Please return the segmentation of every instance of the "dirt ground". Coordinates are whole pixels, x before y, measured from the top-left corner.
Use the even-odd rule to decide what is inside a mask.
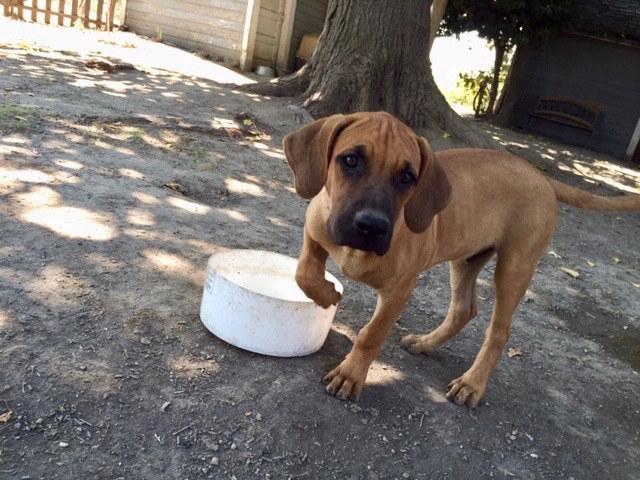
[[[403,334],[433,330],[448,308],[448,268],[444,264],[420,276],[414,296],[373,367],[360,403],[341,402],[324,393],[319,378],[346,355],[356,332],[368,321],[375,305],[374,291],[340,277],[346,289],[327,342],[317,354],[285,360],[257,355],[230,346],[208,332],[198,318],[207,257],[223,249],[258,248],[298,256],[306,202],[295,195],[281,148],[282,136],[298,127],[287,105],[296,100],[251,96],[213,82],[207,73],[221,68],[184,52],[125,33],[105,34],[29,26],[0,19],[0,458],[0,479],[299,479],[638,479],[640,456],[640,214],[598,214],[564,207],[557,233],[516,316],[510,342],[493,375],[481,406],[475,412],[445,401],[445,386],[469,367],[482,342],[492,306],[491,264],[479,280],[480,314],[457,338],[431,356],[412,356],[397,346]],[[640,171],[606,156],[479,123],[480,127],[553,177],[604,195],[640,191]],[[453,143],[439,134],[430,135],[437,149]],[[189,66],[202,67],[200,78]],[[576,279],[561,268],[577,271]]]

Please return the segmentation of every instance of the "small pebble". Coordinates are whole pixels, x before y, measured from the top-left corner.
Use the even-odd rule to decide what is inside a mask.
[[[212,457],[210,464],[214,466],[218,466],[219,465],[219,461],[218,457]]]

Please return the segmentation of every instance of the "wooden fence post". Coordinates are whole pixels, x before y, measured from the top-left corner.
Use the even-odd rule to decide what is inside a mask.
[[[58,0],[59,4],[58,5],[58,25],[63,27],[64,23],[64,16],[65,6],[66,0]]]
[[[96,29],[100,29],[102,25],[102,20],[103,8],[104,0],[97,0],[96,19]]]
[[[45,24],[50,24],[51,22],[51,14],[52,0],[46,0],[45,5]]]
[[[31,13],[31,21],[35,22],[37,21],[38,5],[38,0],[32,0]]]
[[[78,19],[78,0],[72,0],[71,22],[71,24],[72,28],[73,27]]]
[[[107,31],[112,31],[113,27],[113,20],[115,9],[116,4],[116,0],[110,0],[107,19]],[[123,7],[121,8],[124,8],[124,4]]]
[[[91,0],[84,0],[84,5],[83,24],[85,28],[89,28],[89,23],[91,4]]]

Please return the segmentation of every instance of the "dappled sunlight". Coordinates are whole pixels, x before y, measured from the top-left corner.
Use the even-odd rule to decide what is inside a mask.
[[[54,179],[53,176],[38,170],[29,169],[23,170],[12,170],[2,168],[4,169],[0,169],[0,180],[4,184],[8,183],[13,185],[17,182],[30,183],[53,183]]]
[[[10,135],[2,138],[0,142],[0,154],[5,153],[9,154],[16,153],[28,157],[34,158],[37,156],[37,152],[30,147],[30,141],[23,137],[15,135]]]
[[[178,255],[162,249],[144,249],[141,253],[151,267],[164,273],[169,273],[174,275],[189,276],[200,269],[184,258]]]
[[[126,217],[128,222],[133,225],[144,226],[152,226],[156,224],[155,218],[152,213],[146,210],[134,208],[127,211]]]
[[[622,192],[640,194],[640,172],[637,165],[630,163],[625,163],[604,153],[592,151],[582,147],[563,144],[552,139],[511,129],[505,129],[484,122],[479,124],[484,131],[488,133],[509,151],[533,163],[544,171],[550,171],[557,170],[568,173],[586,183],[591,184],[601,184]]]
[[[204,205],[188,200],[182,198],[174,197],[168,197],[166,202],[175,207],[187,212],[199,215],[206,215],[211,211],[211,207]]]
[[[432,401],[436,403],[447,403],[448,399],[446,398],[445,391],[440,389],[434,388],[428,385],[425,385],[424,390],[427,397]]]
[[[117,171],[123,176],[128,177],[137,180],[142,180],[146,177],[145,176],[144,174],[138,171],[128,168],[121,168]]]
[[[106,32],[86,31],[75,28],[56,28],[53,36],[51,30],[44,30],[38,26],[24,22],[18,22],[0,17],[3,42],[12,43],[28,42],[30,46],[44,45],[48,48],[60,51],[73,51],[81,55],[93,58],[107,54],[116,57],[117,61],[140,66],[152,74],[163,74],[174,69],[178,64],[184,75],[225,83],[241,84],[256,83],[252,79],[225,66],[209,61],[189,52],[176,49],[162,43],[154,42],[123,32]],[[128,48],[121,48],[124,44]]]
[[[225,181],[225,185],[229,192],[239,194],[247,194],[259,197],[265,197],[267,196],[265,192],[261,187],[257,185],[252,183],[244,182],[231,178],[227,178]]]
[[[218,212],[223,214],[232,220],[242,222],[248,222],[250,221],[248,217],[242,213],[236,210],[226,209],[218,209]]]
[[[162,203],[158,198],[152,195],[146,193],[140,192],[133,192],[131,195],[133,198],[142,203],[149,205],[158,205]]]
[[[269,216],[268,215],[267,220],[273,224],[279,227],[287,228],[291,227],[291,225],[280,218]]]
[[[111,224],[115,222],[112,217],[105,214],[82,208],[58,205],[61,201],[61,195],[48,187],[38,187],[28,192],[17,195],[23,211],[20,217],[24,221],[41,226],[63,237],[96,241],[107,241],[117,237],[117,231]]]
[[[182,93],[178,92],[163,92],[161,95],[168,98],[179,98],[183,97]]]
[[[73,160],[63,159],[56,159],[55,158],[54,163],[60,167],[69,169],[74,170],[80,170],[85,168],[85,166],[81,163]]]
[[[263,154],[268,157],[283,160],[286,158],[283,151],[280,149],[275,149],[270,146],[260,142],[252,142],[252,146],[257,149]]]
[[[367,375],[367,385],[374,386],[387,385],[393,383],[400,382],[405,379],[405,374],[400,370],[390,365],[384,363],[377,358],[372,364]]]
[[[620,190],[636,194],[640,193],[640,172],[632,169],[611,163],[599,160],[594,160],[588,162],[575,159],[567,165],[558,165],[560,170],[567,171],[576,174],[593,183],[600,182]]]
[[[232,119],[221,117],[214,117],[213,120],[212,125],[216,125],[216,124],[223,128],[237,129],[237,125],[236,122]]]
[[[29,210],[21,216],[23,220],[46,228],[63,237],[96,241],[107,241],[116,238],[118,232],[111,226],[107,224],[112,221],[109,216],[86,209],[74,207],[42,207],[40,208],[34,208]]]

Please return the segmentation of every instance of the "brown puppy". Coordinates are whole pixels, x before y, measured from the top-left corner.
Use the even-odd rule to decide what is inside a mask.
[[[376,357],[411,295],[418,273],[444,261],[450,261],[452,299],[448,314],[440,326],[427,335],[407,335],[400,344],[414,353],[430,353],[454,336],[477,314],[476,281],[481,268],[497,253],[495,276],[496,295],[492,318],[483,344],[471,368],[448,386],[448,397],[457,403],[475,407],[485,392],[489,378],[509,337],[512,317],[556,228],[559,200],[580,207],[603,211],[640,209],[640,196],[598,197],[547,178],[528,163],[508,153],[474,149],[444,151],[434,154],[426,141],[389,114],[379,112],[334,116],[316,121],[284,137],[285,156],[294,174],[297,194],[312,199],[307,211],[303,243],[296,279],[302,290],[319,305],[325,308],[339,301],[340,295],[324,277],[326,260],[330,254],[346,276],[375,288],[379,295],[376,310],[371,320],[358,334],[353,347],[342,363],[326,375],[327,392],[341,399],[360,397],[370,365]]]

